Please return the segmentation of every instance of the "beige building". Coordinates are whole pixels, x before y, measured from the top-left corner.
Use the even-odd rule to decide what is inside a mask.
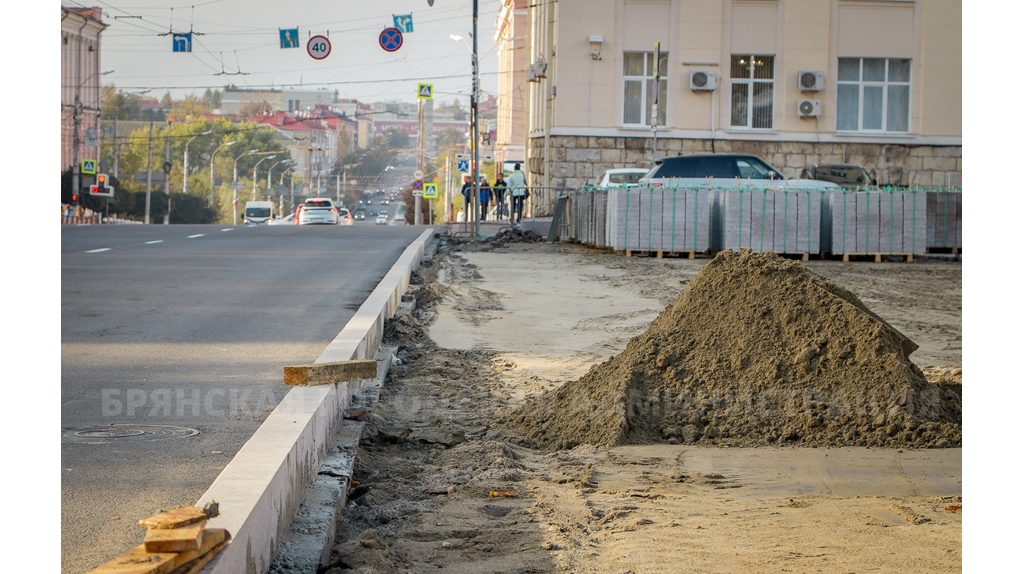
[[[873,171],[880,185],[960,186],[962,170],[961,85],[962,4],[952,0],[562,0],[531,3],[526,9],[526,104],[528,172],[532,186],[574,187],[594,182],[609,167],[651,167],[653,158],[695,152],[740,152],[758,155],[793,178],[809,163],[859,163]],[[502,84],[504,101],[515,101],[515,84]],[[656,108],[652,97],[656,81],[658,96]],[[657,109],[657,130],[651,127]]]
[[[528,85],[526,81],[527,59],[527,0],[502,0],[495,26],[494,40],[499,52],[499,82],[496,121],[496,139],[493,143],[495,159],[498,165],[513,161],[526,162],[526,97]]]
[[[107,25],[102,22],[102,12],[100,8],[82,8],[61,6],[61,172],[73,168],[77,178],[83,160],[99,161],[100,129],[100,106],[101,60],[101,34]]]

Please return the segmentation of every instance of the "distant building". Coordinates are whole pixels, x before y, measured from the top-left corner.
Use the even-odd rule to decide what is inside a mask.
[[[102,10],[98,8],[78,8],[61,6],[61,172],[73,167],[79,169],[83,160],[100,160],[100,120],[101,34],[107,25],[102,22]]]
[[[513,161],[524,162],[526,158],[526,97],[528,84],[526,80],[527,64],[526,40],[527,30],[527,0],[502,0],[495,26],[494,40],[498,48],[499,68],[499,84],[496,111],[496,133],[493,140],[495,161],[500,165]]]
[[[319,105],[332,104],[337,101],[337,92],[328,90],[308,90],[287,88],[283,89],[244,89],[228,87],[223,90],[220,112],[224,115],[240,115],[243,111],[294,112],[310,110]],[[263,110],[247,110],[245,108],[255,104],[263,104]]]

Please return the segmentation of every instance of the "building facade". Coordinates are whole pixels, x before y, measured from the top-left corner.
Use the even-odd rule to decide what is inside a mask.
[[[494,41],[498,48],[499,64],[499,84],[496,115],[496,136],[494,142],[494,158],[498,165],[503,165],[507,162],[526,162],[526,132],[527,56],[527,0],[502,0],[495,26]]]
[[[83,160],[100,160],[100,121],[101,45],[101,34],[107,26],[102,22],[102,12],[100,8],[83,8],[61,7],[61,172],[71,168],[80,169]]]
[[[792,178],[805,166],[816,163],[860,163],[872,171],[880,185],[960,187],[962,174],[961,87],[962,4],[955,0],[561,0],[555,3],[532,3],[527,10],[527,156],[531,185],[575,187],[595,182],[607,168],[652,166],[653,158],[697,152],[738,152],[758,155]]]

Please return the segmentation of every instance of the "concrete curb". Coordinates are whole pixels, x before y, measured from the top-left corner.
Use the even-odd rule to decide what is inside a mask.
[[[344,420],[343,412],[350,404],[357,382],[293,388],[240,450],[195,505],[201,507],[210,501],[218,502],[222,514],[208,523],[209,528],[226,528],[233,539],[202,572],[206,574],[265,573],[269,567],[275,551],[286,535],[308,487],[314,480],[335,434]],[[408,247],[351,319],[314,363],[373,358],[381,344],[385,319],[394,315],[410,282],[411,274],[425,257],[428,245],[433,241],[434,230],[430,227]]]

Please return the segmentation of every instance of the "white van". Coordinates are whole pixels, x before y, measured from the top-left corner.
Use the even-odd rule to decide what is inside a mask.
[[[274,208],[273,202],[267,201],[250,201],[246,203],[244,213],[244,224],[258,224],[265,223],[273,218]]]

